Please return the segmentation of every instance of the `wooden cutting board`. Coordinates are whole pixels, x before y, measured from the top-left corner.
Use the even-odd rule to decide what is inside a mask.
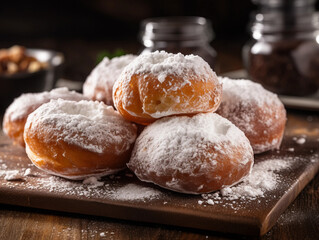
[[[284,139],[280,150],[266,153],[255,156],[255,163],[259,164],[265,161],[287,161],[291,163],[289,168],[276,172],[277,186],[274,190],[266,191],[263,196],[252,200],[242,199],[227,200],[222,197],[217,201],[209,202],[209,195],[197,196],[175,193],[150,184],[140,182],[129,170],[102,179],[103,186],[85,185],[81,182],[71,181],[45,174],[33,166],[28,159],[23,148],[12,145],[10,140],[1,133],[0,138],[0,203],[76,213],[109,217],[130,220],[163,224],[248,235],[263,235],[274,225],[280,215],[297,196],[300,192],[319,170],[319,116],[314,115],[310,116],[301,113],[296,112],[288,114],[288,120]],[[11,170],[17,170],[20,175],[24,173],[30,169],[32,174],[21,176],[20,180],[10,181],[4,179]],[[305,138],[305,142],[297,140]]]

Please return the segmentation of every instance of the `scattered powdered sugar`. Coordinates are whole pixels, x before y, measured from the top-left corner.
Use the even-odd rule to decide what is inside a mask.
[[[83,180],[83,184],[90,185],[94,187],[97,187],[105,185],[103,184],[105,183],[101,181],[97,181],[99,180],[95,177],[91,177],[87,178]]]
[[[152,199],[157,198],[161,195],[161,192],[153,188],[147,187],[142,187],[138,185],[131,183],[128,184],[118,189],[111,194],[111,198],[118,200],[143,200],[148,199],[148,200]]]
[[[8,176],[7,182],[0,181],[3,186],[14,188],[20,188],[43,192],[60,193],[64,195],[81,196],[88,198],[105,199],[110,199],[124,201],[150,201],[154,199],[161,199],[166,198],[163,204],[167,204],[167,197],[164,192],[157,189],[136,183],[132,183],[119,184],[121,178],[126,177],[126,174],[120,175],[113,175],[103,179],[91,178],[87,179],[85,184],[80,181],[72,181],[54,176],[38,174],[23,176],[23,172],[36,171],[32,166],[18,170],[14,169],[8,169],[7,165],[3,163],[0,166],[0,177],[4,177]],[[261,198],[272,196],[272,191],[282,187],[282,191],[286,191],[290,185],[286,185],[287,179],[282,176],[283,171],[289,172],[296,168],[296,165],[306,160],[298,157],[287,157],[278,159],[272,158],[256,163],[253,168],[250,176],[246,177],[241,183],[210,194],[202,194],[200,199],[195,198],[196,204],[206,207],[208,205],[212,206],[217,205],[223,207],[230,206],[235,210],[243,207],[251,201],[256,201],[260,202]],[[314,154],[306,163],[319,161],[318,155]],[[22,181],[9,181],[11,180],[24,180]]]
[[[280,146],[282,138],[270,138],[269,136],[281,135],[277,132],[283,130],[286,120],[286,112],[283,105],[277,95],[263,88],[260,84],[251,81],[242,79],[238,80],[218,77],[223,85],[222,101],[219,108],[217,109],[217,113],[231,121],[244,132],[251,141],[254,153],[258,153],[277,148]],[[255,138],[264,139],[262,144],[255,144]]]
[[[106,57],[95,67],[87,78],[83,86],[83,94],[91,99],[105,102],[107,104],[112,105],[113,102],[112,97],[112,91],[114,83],[118,78],[125,67],[137,57],[137,56],[129,54],[118,57],[112,58],[111,60]]]
[[[251,174],[245,178],[242,183],[236,185],[231,187],[227,187],[215,193],[211,194],[203,194],[202,196],[206,201],[206,203],[211,205],[219,202],[223,199],[224,200],[235,200],[239,199],[246,200],[254,200],[259,197],[264,197],[264,193],[274,190],[277,186],[279,182],[279,171],[288,169],[294,163],[293,159],[270,159],[258,163],[254,165]]]
[[[15,121],[21,119],[26,118],[28,114],[36,109],[43,104],[48,102],[53,99],[57,99],[61,98],[61,99],[77,101],[84,100],[89,100],[85,96],[74,91],[69,91],[66,87],[54,89],[49,92],[47,91],[39,93],[29,93],[23,94],[19,97],[15,99],[13,103],[7,108],[4,118],[11,121]]]
[[[219,159],[223,159],[227,156],[233,156],[235,148],[237,157],[232,163],[232,169],[229,173],[230,176],[235,173],[238,169],[251,167],[253,160],[253,153],[249,142],[242,131],[229,121],[214,113],[202,113],[190,117],[184,116],[163,118],[146,127],[136,141],[128,167],[142,180],[147,181],[155,181],[155,183],[163,187],[177,191],[191,193],[195,193],[200,190],[203,186],[199,186],[191,191],[184,188],[185,184],[179,176],[183,174],[195,179],[198,176],[204,175],[212,181],[218,181],[222,177],[217,174],[219,170],[225,164]],[[166,182],[156,182],[152,176],[168,179]]]
[[[113,108],[102,103],[90,101],[84,101],[76,102],[59,99],[57,100],[52,100],[48,103],[44,104],[29,115],[25,128],[29,135],[37,135],[43,142],[53,146],[60,141],[64,141],[68,144],[77,146],[86,150],[101,154],[108,150],[110,146],[114,146],[114,153],[118,155],[128,150],[136,137],[136,127],[132,124],[121,117]],[[43,131],[47,134],[42,134]]]
[[[125,201],[143,201],[155,199],[159,197],[162,193],[158,190],[150,187],[146,187],[131,183],[121,186],[123,187],[114,188],[114,186],[102,180],[98,181],[96,177],[91,177],[86,179],[82,182],[78,181],[73,181],[54,176],[46,175],[42,177],[32,177],[33,183],[31,183],[25,179],[23,177],[18,170],[7,170],[5,176],[5,180],[9,181],[14,180],[25,180],[23,187],[31,190],[42,191],[46,191],[54,193],[62,193],[66,195],[79,196],[83,196],[88,198],[92,198],[111,199]],[[6,185],[14,187],[17,183],[9,183]],[[1,171],[0,174],[1,177]]]
[[[66,180],[62,178],[53,176],[46,175],[48,176],[41,178],[35,178],[35,184],[28,184],[25,186],[29,189],[34,190],[42,190],[51,192],[56,193],[62,193],[66,195],[80,196],[89,197],[87,198],[96,197],[102,197],[108,193],[104,190],[103,186],[98,186],[98,184],[83,184],[83,182]]]

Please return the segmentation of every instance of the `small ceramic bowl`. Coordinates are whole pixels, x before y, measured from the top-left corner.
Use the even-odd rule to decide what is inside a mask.
[[[26,55],[34,57],[38,60],[42,62],[47,62],[48,66],[44,69],[35,72],[29,73],[18,73],[10,75],[0,75],[0,106],[1,112],[17,97],[24,93],[34,92],[38,92],[50,90],[55,86],[56,82],[62,73],[62,69],[64,64],[64,57],[62,53],[57,52],[49,50],[39,49],[26,49]]]

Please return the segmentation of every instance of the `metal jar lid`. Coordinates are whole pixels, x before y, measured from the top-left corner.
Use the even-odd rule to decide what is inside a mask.
[[[168,17],[152,18],[146,19],[141,22],[139,36],[139,40],[143,43],[147,45],[147,41],[202,41],[209,42],[213,39],[214,35],[210,21],[202,17],[190,17],[184,16],[182,17]]]

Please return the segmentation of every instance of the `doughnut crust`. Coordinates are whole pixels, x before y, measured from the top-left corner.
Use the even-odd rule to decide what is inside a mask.
[[[134,60],[137,56],[129,54],[117,57],[110,59],[106,57],[95,67],[87,78],[83,86],[83,94],[87,97],[92,100],[102,101],[108,105],[113,105],[112,91],[115,80],[116,81],[123,70],[128,64]]]
[[[284,134],[286,119],[286,112],[284,107],[277,95],[265,90],[260,84],[247,80],[234,80],[227,78],[221,78],[223,86],[223,95],[221,104],[217,111],[218,114],[226,118],[242,130],[250,141],[255,154],[264,152],[270,150],[279,148]]]
[[[221,85],[216,75],[205,61],[198,56],[190,55],[185,56],[181,54],[171,54],[163,51],[157,52],[143,54],[138,57],[124,69],[113,88],[113,98],[114,104],[123,117],[129,120],[140,124],[147,125],[162,117],[176,115],[192,115],[201,112],[208,112],[215,111],[219,106],[221,99]]]
[[[124,119],[111,107],[99,102],[85,101],[76,102],[63,100],[53,100],[41,106],[28,117],[24,133],[24,138],[26,145],[26,152],[31,161],[39,168],[49,173],[71,179],[82,179],[89,176],[100,176],[113,173],[125,168],[130,156],[131,150],[136,137],[136,126],[128,122]]]
[[[253,152],[248,139],[245,137],[244,133],[229,121],[214,113],[201,113],[191,117],[183,116],[165,117],[147,126],[137,139],[128,166],[136,175],[140,180],[154,183],[162,187],[175,191],[183,193],[198,194],[210,192],[238,183],[244,177],[250,173],[254,161]]]
[[[87,100],[87,98],[81,94],[77,93],[74,91],[70,91],[66,88],[59,88],[49,91],[51,92],[31,93],[23,94],[19,97],[14,100],[12,104],[8,107],[5,113],[3,123],[3,127],[4,133],[10,137],[16,145],[25,146],[23,135],[24,128],[28,115],[31,113],[43,104],[48,102],[52,99],[59,99],[59,98],[67,100],[78,101],[83,100]]]

